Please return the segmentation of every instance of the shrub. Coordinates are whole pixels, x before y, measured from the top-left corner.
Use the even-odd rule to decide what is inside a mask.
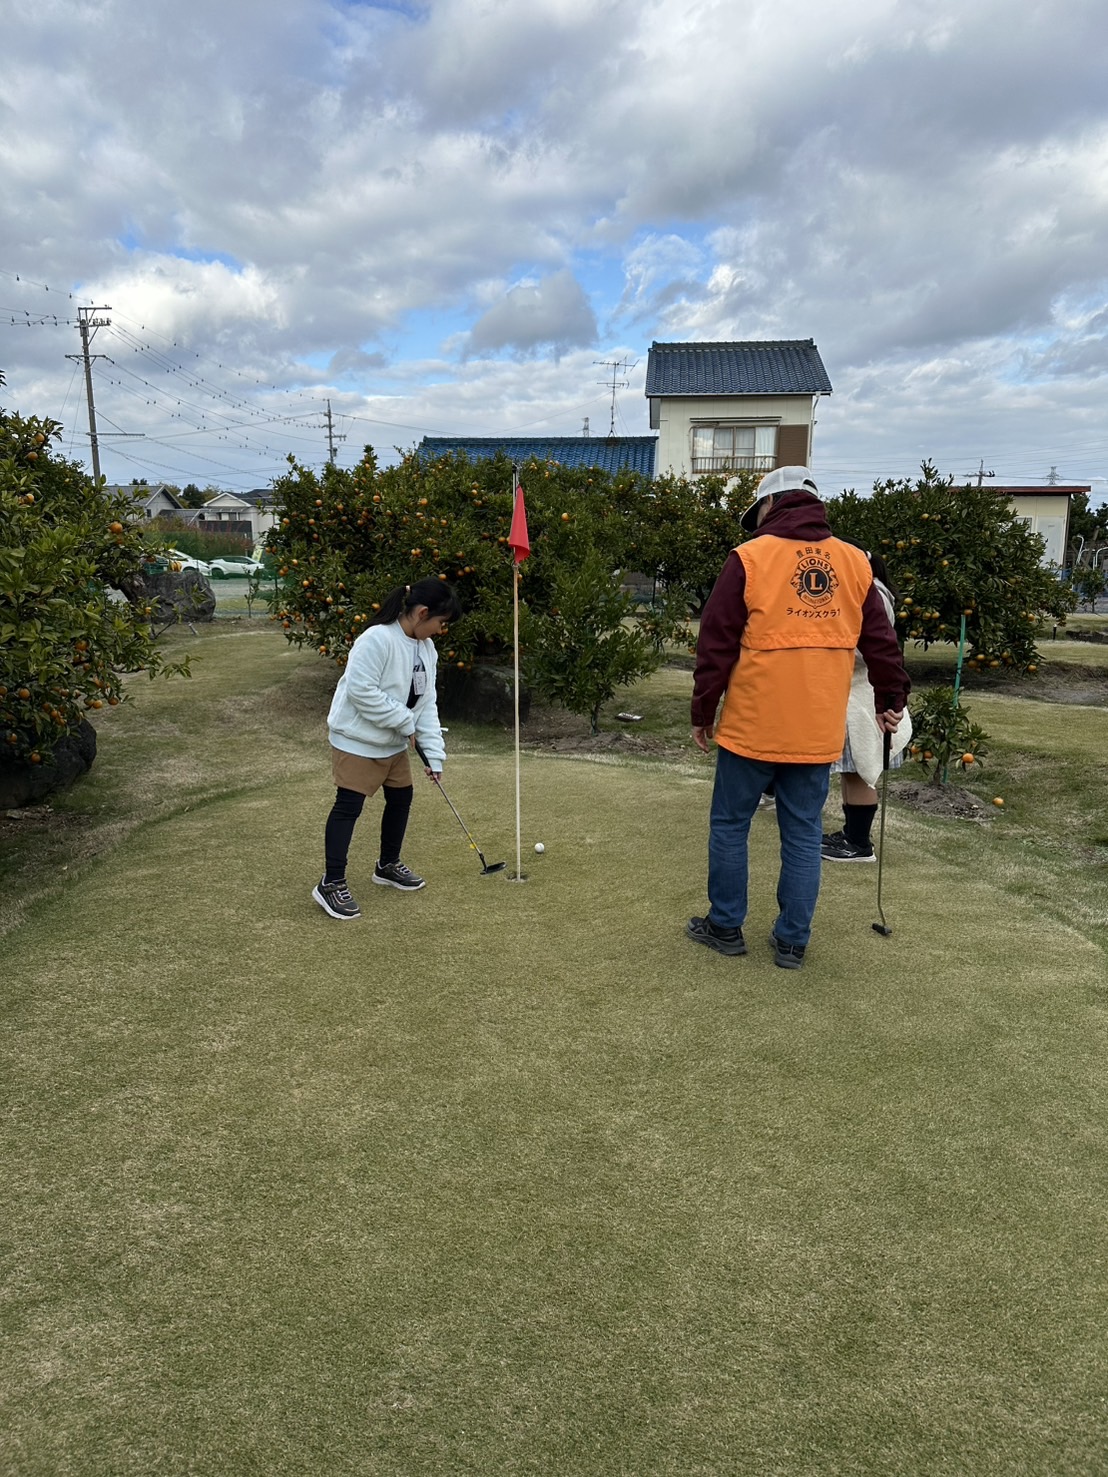
[[[1108,590],[1108,578],[1102,569],[1085,567],[1074,571],[1071,582],[1077,599],[1090,610],[1094,609],[1096,600]]]
[[[218,557],[250,556],[253,546],[253,537],[229,532],[223,533],[198,529],[177,519],[159,519],[155,523],[154,531],[169,545],[194,558],[205,561]]]
[[[650,633],[631,619],[636,607],[633,597],[618,588],[600,553],[591,549],[578,561],[563,563],[555,572],[552,589],[556,602],[540,621],[531,615],[529,636],[524,649],[524,672],[531,685],[572,712],[589,717],[592,734],[598,733],[600,707],[613,696],[618,687],[634,683],[656,669],[662,660],[661,649]]]
[[[471,670],[475,662],[502,659],[512,646],[512,553],[507,543],[513,506],[512,463],[504,456],[470,464],[464,457],[447,456],[428,464],[412,454],[393,467],[380,471],[369,448],[358,467],[347,470],[328,465],[321,475],[294,463],[275,486],[280,521],[267,540],[281,583],[274,594],[262,589],[291,641],[312,644],[339,664],[389,589],[429,575],[447,580],[457,589],[465,614],[451,629],[442,657],[457,669]],[[595,674],[569,650],[574,643],[603,642],[608,673],[638,671],[662,638],[682,631],[685,602],[670,600],[650,613],[648,630],[623,629],[634,603],[618,591],[620,571],[643,568],[640,541],[652,495],[652,484],[630,472],[611,476],[599,470],[532,461],[521,467],[532,553],[522,567],[521,617],[529,675],[546,692],[554,685],[571,710],[593,715],[597,707]],[[564,611],[571,606],[582,612],[586,627],[571,637]]]
[[[1040,563],[1043,543],[998,495],[987,489],[955,486],[925,462],[920,479],[891,481],[876,485],[872,498],[862,498],[850,491],[827,503],[831,524],[837,535],[852,537],[884,557],[900,596],[896,614],[897,637],[926,647],[935,642],[958,642],[964,615],[969,668],[1033,668],[1039,659],[1034,640],[1039,622],[1046,617],[1061,619],[1074,607],[1073,591]]]
[[[186,671],[186,664],[164,664],[156,648],[141,570],[149,550],[142,534],[127,523],[133,509],[125,493],[109,495],[79,468],[52,452],[62,428],[54,421],[0,411],[0,755],[5,763],[46,763],[62,737],[75,732],[89,712],[125,700],[120,675],[144,669],[150,674]],[[137,593],[132,601],[113,593],[129,589]]]
[[[987,751],[988,734],[969,720],[968,709],[961,705],[952,687],[938,687],[913,695],[911,707],[913,733],[910,756],[918,761],[925,774],[930,774],[933,783],[942,784],[946,782],[951,764],[955,763],[964,770],[981,763]]]

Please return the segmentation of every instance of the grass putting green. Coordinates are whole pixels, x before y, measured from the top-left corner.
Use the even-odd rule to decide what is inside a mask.
[[[102,759],[65,814],[94,850],[63,879],[38,877],[4,941],[3,1107],[3,1470],[14,1474],[277,1473],[1094,1473],[1108,1444],[1103,1388],[1105,955],[1097,928],[1072,918],[1060,898],[1031,903],[1020,889],[1068,876],[1069,852],[1028,854],[1029,732],[996,759],[1012,768],[1014,813],[991,827],[934,823],[890,803],[885,902],[894,937],[873,934],[876,867],[828,868],[810,959],[798,974],[774,969],[764,938],[773,916],[776,830],[771,814],[754,818],[750,955],[726,960],[684,939],[684,918],[702,910],[710,763],[523,757],[525,883],[487,877],[431,786],[418,786],[406,856],[430,881],[414,896],[371,886],[376,803],[358,828],[349,875],[365,917],[336,924],[311,902],[329,790],[320,719],[329,682],[323,665],[257,634],[205,635],[193,683],[146,685],[102,727]],[[495,735],[456,730],[446,776],[450,794],[489,858],[514,858],[512,759]],[[1090,762],[1073,737],[1054,772]],[[656,723],[669,724],[666,679]]]

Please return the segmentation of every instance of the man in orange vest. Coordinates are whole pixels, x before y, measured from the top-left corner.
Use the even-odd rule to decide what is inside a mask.
[[[810,470],[790,465],[767,474],[740,523],[755,536],[730,553],[702,614],[692,701],[693,739],[706,754],[715,739],[717,763],[710,821],[707,917],[689,919],[687,936],[727,956],[747,953],[742,930],[747,911],[749,825],[762,793],[773,783],[781,845],[777,916],[769,939],[778,967],[801,968],[819,892],[823,809],[828,791],[830,764],[841,756],[855,649],[861,652],[875,696],[875,723],[881,731],[895,732],[912,685],[864,552],[833,537]]]

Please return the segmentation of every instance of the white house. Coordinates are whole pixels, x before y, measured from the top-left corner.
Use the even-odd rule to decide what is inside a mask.
[[[813,340],[653,343],[649,351],[645,391],[650,407],[650,427],[659,432],[656,471],[690,475],[748,470],[766,472],[780,465],[811,465],[815,413],[819,398],[833,390]]]
[[[239,523],[252,521],[252,506],[247,500],[231,492],[224,491],[217,494],[204,503],[201,512],[203,523]]]
[[[1039,487],[1017,486],[995,486],[992,491],[1007,499],[1016,515],[1045,540],[1043,563],[1063,567],[1068,565],[1070,501],[1075,494],[1089,494],[1091,487],[1075,485],[1049,485]]]

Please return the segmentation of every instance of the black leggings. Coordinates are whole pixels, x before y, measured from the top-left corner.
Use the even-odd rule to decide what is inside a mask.
[[[362,793],[338,787],[334,804],[327,820],[325,831],[325,851],[326,881],[337,881],[345,878],[349,848],[356,823],[361,814],[366,798]],[[404,787],[383,786],[384,806],[382,816],[379,860],[383,866],[399,860],[413,794],[413,785]]]

